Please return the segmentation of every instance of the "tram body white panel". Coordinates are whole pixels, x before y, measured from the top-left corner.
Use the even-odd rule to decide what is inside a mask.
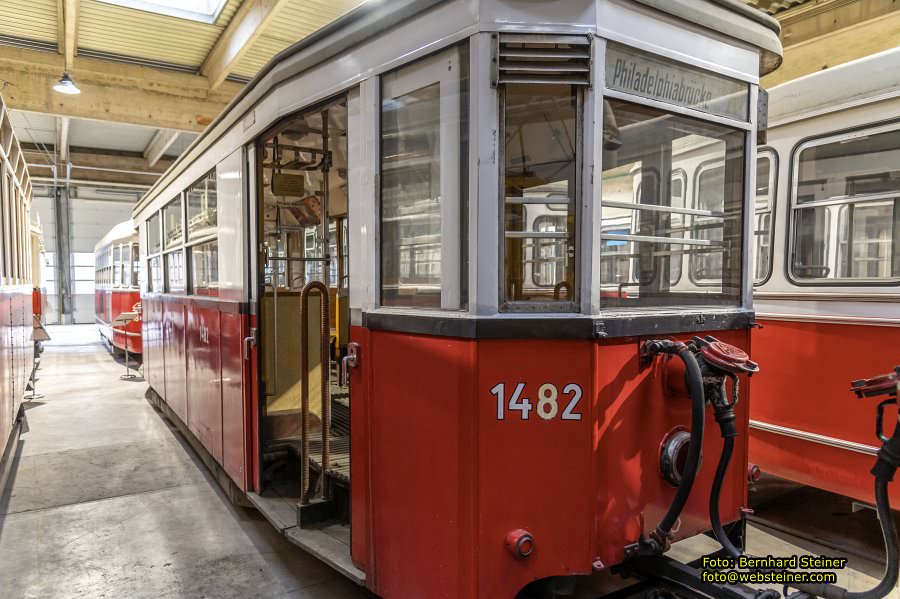
[[[248,294],[246,274],[248,268],[246,250],[247,246],[246,237],[247,208],[244,201],[244,177],[245,161],[242,148],[238,148],[216,166],[218,185],[217,193],[218,209],[218,253],[219,297],[228,300],[246,301]]]

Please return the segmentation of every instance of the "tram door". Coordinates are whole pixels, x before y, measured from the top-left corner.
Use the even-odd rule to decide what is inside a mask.
[[[337,365],[347,347],[349,323],[347,233],[348,212],[347,189],[347,107],[344,99],[305,112],[284,121],[262,138],[257,147],[259,170],[257,223],[259,246],[258,285],[259,414],[260,494],[305,504],[340,493],[339,488],[349,489],[349,389],[338,384]]]

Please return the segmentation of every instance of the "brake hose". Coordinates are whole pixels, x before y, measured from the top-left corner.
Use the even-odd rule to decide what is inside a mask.
[[[790,584],[799,591],[790,595],[788,599],[806,599],[812,597],[821,597],[825,599],[881,599],[895,589],[900,571],[900,542],[894,523],[890,502],[888,488],[900,463],[900,422],[898,422],[892,437],[885,442],[878,453],[878,460],[872,470],[875,477],[875,488],[876,508],[884,539],[886,554],[886,565],[883,577],[875,587],[867,591],[853,592],[837,585],[825,584]]]
[[[686,383],[691,400],[691,425],[689,446],[681,480],[678,485],[675,496],[667,511],[658,524],[655,530],[656,541],[660,543],[659,551],[662,550],[690,495],[695,479],[700,467],[705,421],[705,398],[702,375],[696,358],[690,348],[684,343],[665,340],[649,342],[646,350],[650,356],[660,353],[675,354],[684,362]]]
[[[725,382],[723,378],[717,400],[713,404],[716,420],[720,425],[723,442],[723,447],[714,477],[710,494],[709,513],[712,530],[715,537],[729,556],[736,559],[744,553],[732,543],[722,525],[719,506],[721,489],[733,454],[735,439],[738,433],[735,422],[736,418],[734,409],[739,396],[739,379],[733,373],[726,374],[732,381],[732,401],[726,401]]]

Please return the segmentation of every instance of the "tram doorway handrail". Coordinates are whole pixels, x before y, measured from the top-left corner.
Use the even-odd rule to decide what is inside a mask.
[[[320,473],[317,485],[321,484],[323,498],[328,499],[328,488],[324,481],[325,473],[330,465],[330,379],[330,329],[328,288],[320,281],[311,281],[304,286],[301,292],[301,415],[300,429],[302,454],[301,475],[301,505],[308,505],[311,494],[315,494],[317,489],[309,489],[310,451],[309,426],[309,297],[314,293],[319,294],[321,303],[320,314],[320,340],[321,358],[320,362],[322,419],[321,417],[322,455]]]

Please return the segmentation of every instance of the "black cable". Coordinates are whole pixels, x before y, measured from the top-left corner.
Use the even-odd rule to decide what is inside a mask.
[[[692,351],[686,345],[681,345],[675,352],[683,362],[686,370],[685,375],[692,404],[690,439],[688,453],[683,470],[682,478],[677,488],[676,494],[666,513],[657,525],[656,532],[660,538],[667,538],[680,515],[690,495],[694,481],[699,470],[700,466],[705,420],[705,397],[702,376],[699,365]]]
[[[722,452],[719,461],[712,486],[710,497],[709,511],[712,530],[716,539],[731,558],[738,559],[743,552],[733,545],[723,527],[721,521],[719,507],[721,490],[728,467],[733,454],[734,446],[734,437],[728,437],[724,439]]]

